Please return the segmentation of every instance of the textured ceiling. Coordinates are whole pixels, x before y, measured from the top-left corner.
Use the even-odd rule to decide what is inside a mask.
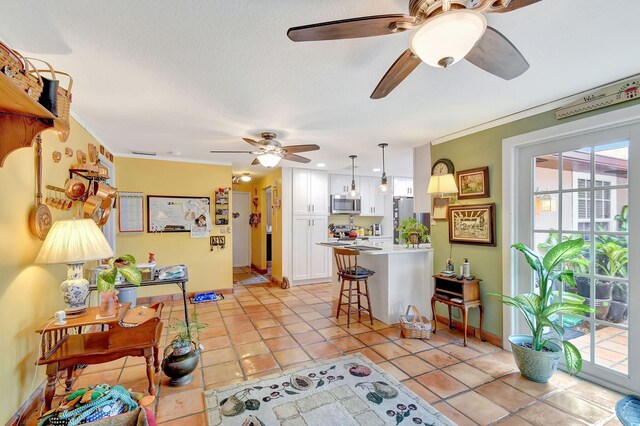
[[[375,102],[368,97],[384,73],[402,51],[408,47],[410,32],[374,38],[310,43],[292,43],[285,35],[290,26],[373,14],[406,13],[408,1],[398,0],[259,0],[179,0],[98,0],[18,1],[0,0],[0,37],[19,50],[47,60],[75,76],[73,110],[118,154],[132,150],[153,151],[164,157],[171,151],[180,151],[183,159],[232,162],[236,171],[258,171],[248,155],[209,155],[211,149],[247,149],[241,137],[258,137],[261,131],[274,130],[283,144],[318,143],[322,150],[309,154],[314,164],[324,162],[329,170],[347,170],[349,154],[358,154],[359,172],[366,174],[382,163],[377,143],[388,142],[388,174],[409,175],[412,169],[411,148],[450,133],[597,86],[639,72],[637,45],[639,0],[546,0],[512,13],[487,15],[488,23],[503,33],[516,45],[532,65],[528,72],[513,81],[503,81],[463,61],[444,71],[423,64],[386,98]]]

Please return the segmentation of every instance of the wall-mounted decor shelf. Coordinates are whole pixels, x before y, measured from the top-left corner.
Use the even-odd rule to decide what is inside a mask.
[[[43,131],[52,128],[58,132],[61,141],[65,142],[69,134],[69,126],[60,120],[12,82],[6,75],[0,72],[0,167],[2,167],[7,156],[12,152],[20,148],[31,147],[36,136]]]

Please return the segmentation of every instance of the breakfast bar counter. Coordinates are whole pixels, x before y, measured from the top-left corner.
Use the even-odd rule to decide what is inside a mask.
[[[430,301],[433,291],[433,251],[430,247],[408,248],[404,245],[394,245],[388,242],[362,241],[355,244],[327,243],[317,243],[331,250],[335,247],[356,249],[360,251],[358,258],[358,265],[376,272],[369,278],[368,283],[373,315],[378,320],[387,324],[395,324],[399,322],[399,316],[405,314],[408,305],[415,305],[423,316],[432,319]],[[332,262],[332,277],[333,295],[338,298],[340,290],[340,285],[335,257]]]

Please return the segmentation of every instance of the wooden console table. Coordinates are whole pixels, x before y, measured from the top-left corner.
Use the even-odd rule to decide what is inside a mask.
[[[482,335],[482,329],[484,314],[483,304],[480,299],[480,293],[479,284],[481,280],[477,278],[472,280],[463,279],[459,280],[454,277],[450,278],[439,275],[434,275],[435,287],[434,295],[431,300],[432,311],[434,315],[434,328],[433,333],[436,334],[437,324],[437,318],[435,312],[435,303],[440,302],[448,305],[449,323],[449,328],[453,330],[451,311],[452,306],[460,308],[462,313],[464,338],[464,346],[467,346],[467,330],[468,310],[475,307],[479,308],[480,314],[480,321],[479,328],[481,341],[485,341]]]
[[[156,312],[148,320],[135,327],[122,326],[121,322],[128,310],[129,304],[124,303],[113,318],[105,319],[96,319],[97,308],[89,308],[87,314],[69,320],[62,326],[52,325],[40,327],[37,331],[43,335],[43,353],[37,364],[47,366],[47,382],[44,393],[45,411],[49,410],[54,396],[57,376],[60,370],[67,370],[67,377],[65,383],[67,390],[71,390],[73,383],[73,371],[75,366],[81,364],[97,364],[107,362],[127,356],[141,356],[145,358],[150,395],[155,395],[155,373],[159,372],[159,344],[163,325],[159,317],[164,304],[160,303],[149,307]],[[109,326],[106,331],[83,333],[81,328],[93,325]]]

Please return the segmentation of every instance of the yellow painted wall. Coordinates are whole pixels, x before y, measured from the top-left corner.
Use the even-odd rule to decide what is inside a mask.
[[[149,252],[155,253],[157,265],[186,264],[189,270],[188,292],[232,288],[232,239],[230,234],[221,234],[219,226],[215,226],[210,235],[226,235],[226,249],[210,251],[209,239],[191,239],[189,233],[158,233],[118,234],[116,241],[116,254],[132,254],[138,262],[146,262]],[[145,196],[145,231],[146,227],[146,195],[211,197],[212,206],[215,201],[214,191],[221,187],[231,187],[231,166],[221,166],[156,160],[125,158],[119,157],[116,161],[116,183],[119,190],[143,192]],[[161,286],[156,288],[141,288],[138,292],[138,296],[161,295],[180,292],[177,286]]]
[[[59,286],[66,276],[66,265],[35,265],[34,261],[42,244],[38,238],[32,236],[28,228],[28,214],[34,203],[35,183],[34,148],[23,148],[10,154],[0,170],[0,334],[3,348],[0,352],[0,388],[3,392],[0,402],[0,423],[5,424],[35,389],[45,378],[44,368],[40,369],[31,388],[39,343],[39,335],[34,332],[36,327],[46,321],[55,311],[64,308]],[[66,143],[61,143],[55,133],[46,130],[43,135],[43,185],[63,186],[68,176],[68,170],[75,158],[63,157],[60,163],[54,164],[52,158],[53,151],[64,152],[65,147],[87,151],[87,143],[99,144],[76,120],[72,120],[70,137]],[[54,220],[72,219],[72,212],[52,209]]]
[[[257,209],[251,203],[251,212],[260,212],[262,219],[258,227],[251,229],[251,263],[261,269],[267,269],[266,256],[266,216],[267,212],[266,195],[265,189],[271,187],[273,188],[272,198],[278,198],[282,199],[282,168],[277,168],[272,170],[268,173],[247,183],[241,183],[234,185],[234,191],[243,192],[247,192],[251,194],[251,199],[258,196],[258,205]],[[282,208],[274,208],[272,214],[272,276],[280,282],[282,279]]]

